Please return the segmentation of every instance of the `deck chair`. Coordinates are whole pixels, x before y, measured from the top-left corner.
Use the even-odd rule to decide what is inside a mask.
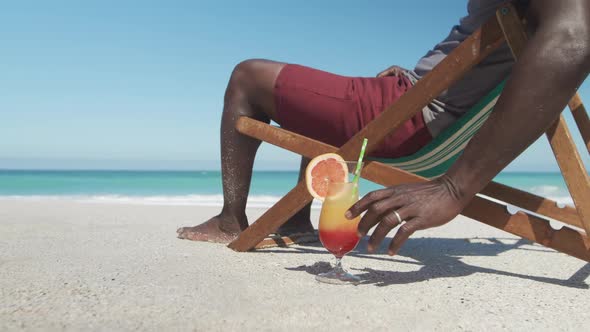
[[[574,202],[574,206],[562,206],[548,199],[492,181],[460,214],[475,220],[575,257],[590,262],[590,180],[562,114],[546,133],[561,171]],[[368,138],[367,152],[374,150],[382,140],[460,78],[475,65],[504,43],[508,43],[516,60],[526,41],[524,23],[513,5],[506,3],[497,10],[496,15],[478,29],[395,103],[339,148],[245,117],[239,119],[236,126],[240,133],[272,144],[309,158],[331,152],[340,154],[345,160],[355,160],[364,137]],[[451,165],[490,112],[502,89],[502,84],[433,141],[414,155],[393,160],[370,160],[362,170],[361,177],[385,186],[423,181],[441,174]],[[267,245],[262,239],[274,231],[313,199],[307,191],[305,181],[302,181],[228,245],[231,249],[242,252]],[[585,143],[586,153],[590,152],[590,120],[577,93],[568,104]],[[555,230],[550,223],[550,219],[561,221],[566,226]],[[508,204],[523,209],[515,213],[509,213]]]

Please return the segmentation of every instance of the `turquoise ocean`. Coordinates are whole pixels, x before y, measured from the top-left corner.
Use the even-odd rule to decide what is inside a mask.
[[[15,170],[0,170],[0,198],[23,199],[48,198],[53,199],[71,199],[87,202],[146,204],[155,205],[180,205],[221,206],[223,201],[221,181],[221,173],[217,171],[63,171]],[[497,177],[496,181],[568,204],[572,202],[563,179],[560,173],[538,173],[516,172],[514,173],[502,173]],[[248,207],[269,207],[296,184],[298,173],[294,171],[254,171]],[[361,194],[381,188],[380,186],[367,182],[361,182]]]

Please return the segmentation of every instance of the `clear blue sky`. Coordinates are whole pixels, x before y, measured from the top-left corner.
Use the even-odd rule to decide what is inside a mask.
[[[162,1],[59,1],[23,1],[0,3],[0,38],[2,45],[0,58],[0,168],[217,168],[219,163],[219,128],[224,90],[232,68],[243,59],[262,58],[298,63],[345,75],[371,76],[394,63],[410,69],[428,49],[446,36],[449,30],[466,11],[465,1],[332,1]],[[511,166],[511,170],[555,170],[555,162],[544,139]],[[264,145],[257,161],[257,168],[297,167],[297,156]],[[582,97],[590,101],[587,83],[581,90]]]

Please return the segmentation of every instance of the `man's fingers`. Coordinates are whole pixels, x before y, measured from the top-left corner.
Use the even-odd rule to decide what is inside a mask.
[[[373,232],[369,240],[368,247],[368,252],[373,252],[380,244],[391,230],[401,224],[404,220],[409,219],[413,216],[411,210],[406,207],[402,207],[398,209],[393,209],[388,212],[382,216],[377,226]]]
[[[387,69],[383,71],[382,71],[379,73],[378,73],[376,77],[379,78],[383,77],[388,76],[388,74],[390,70],[391,69]]]
[[[363,236],[367,234],[370,229],[384,218],[395,218],[395,215],[387,217],[390,214],[392,214],[392,210],[394,210],[400,207],[404,204],[406,197],[401,195],[394,195],[385,199],[379,200],[371,204],[366,213],[362,218],[359,223],[358,228],[358,232],[359,236]]]
[[[390,189],[382,189],[375,191],[371,192],[366,195],[357,202],[351,206],[347,212],[346,211],[345,217],[349,219],[353,219],[369,208],[369,207],[373,202],[381,200],[390,196],[393,191]]]
[[[384,216],[373,232],[370,238],[368,243],[367,250],[369,253],[373,253],[379,246],[380,244],[391,230],[399,225],[400,223],[394,213],[389,213]]]
[[[402,226],[401,225],[395,235],[390,244],[388,253],[392,256],[396,255],[399,250],[408,239],[414,232],[418,230],[417,226],[418,224],[417,219],[411,219],[405,222]]]
[[[381,72],[377,75],[378,78],[383,77],[392,76],[396,76],[399,74],[400,70],[398,67],[391,67]]]
[[[378,78],[382,77],[391,76],[397,76],[401,73],[403,69],[401,67],[397,66],[392,66],[387,69],[383,71],[378,74],[377,75]]]

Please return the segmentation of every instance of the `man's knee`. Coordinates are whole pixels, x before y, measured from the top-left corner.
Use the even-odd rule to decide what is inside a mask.
[[[259,65],[260,60],[253,59],[249,59],[241,62],[236,65],[233,70],[230,78],[226,92],[226,100],[229,98],[233,98],[239,95],[247,94],[248,88],[252,87],[254,79],[252,78],[255,76],[257,68]]]
[[[236,85],[237,84],[244,84],[253,73],[255,70],[257,60],[249,59],[250,60],[245,60],[237,64],[234,68],[231,75],[230,80],[230,84]]]
[[[243,81],[249,78],[256,72],[256,68],[260,66],[260,60],[254,59],[249,59],[241,62],[237,64],[234,68],[232,72],[232,79],[239,81]]]

